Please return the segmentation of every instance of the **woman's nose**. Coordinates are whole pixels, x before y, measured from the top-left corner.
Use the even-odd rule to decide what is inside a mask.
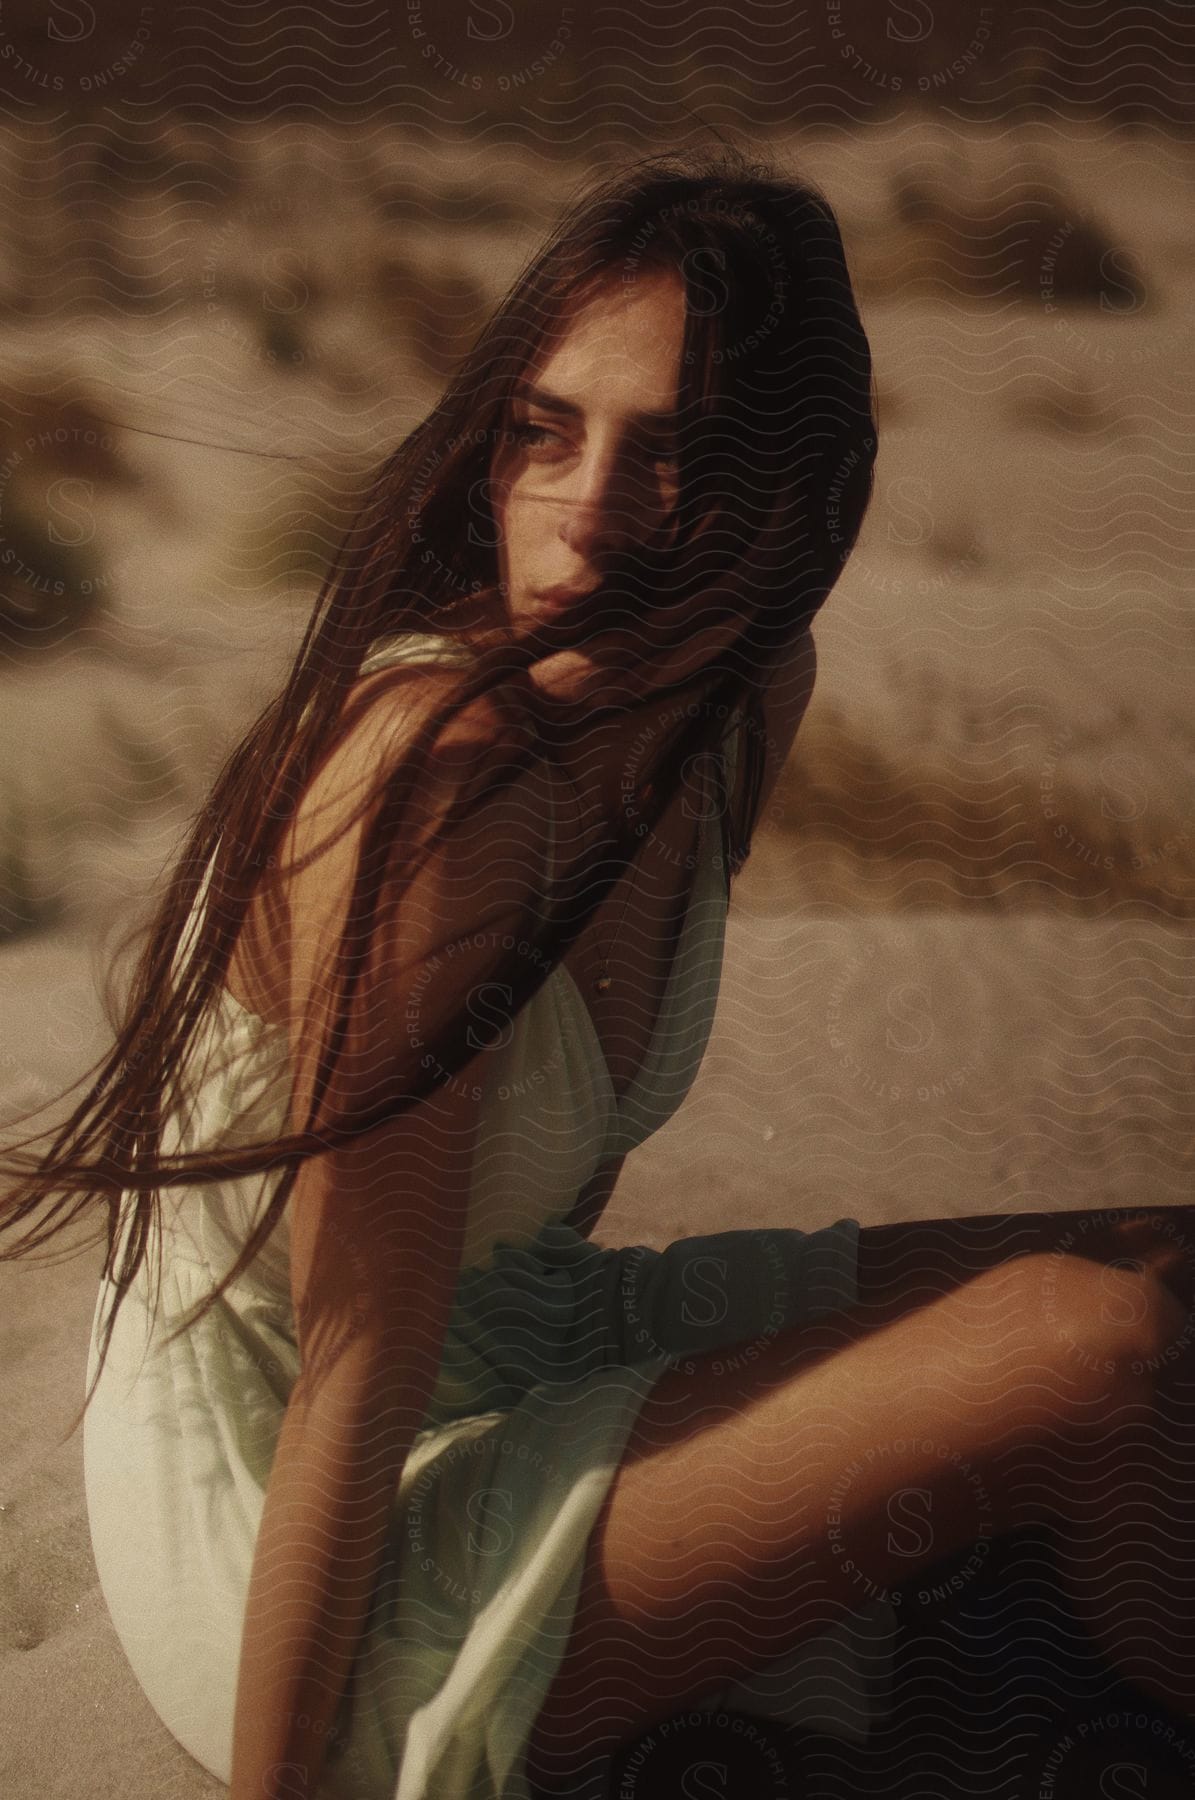
[[[661,498],[652,486],[647,469],[617,468],[596,465],[581,475],[576,493],[561,504],[560,537],[575,552],[584,556],[615,554],[644,540],[657,524]]]
[[[602,555],[613,555],[628,544],[630,535],[625,526],[619,528],[610,510],[587,504],[570,504],[563,508],[558,532],[563,542],[576,554],[591,561]]]

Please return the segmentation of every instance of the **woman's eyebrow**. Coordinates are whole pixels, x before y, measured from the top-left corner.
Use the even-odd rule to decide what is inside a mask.
[[[584,410],[579,404],[544,388],[528,383],[518,383],[514,390],[514,397],[547,410],[573,418],[582,418]],[[675,427],[679,417],[678,408],[640,409],[631,414],[639,422],[650,425],[664,427]]]

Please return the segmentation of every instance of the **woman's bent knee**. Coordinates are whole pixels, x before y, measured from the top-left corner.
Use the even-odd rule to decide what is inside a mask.
[[[1150,1270],[1102,1263],[1069,1253],[1035,1252],[1003,1266],[1015,1274],[1010,1284],[1029,1329],[1036,1324],[1061,1369],[1077,1379],[1085,1372],[1091,1375],[1094,1393],[1109,1400],[1148,1396],[1181,1339],[1194,1337],[1183,1307],[1173,1292]],[[986,1281],[1000,1272],[994,1270],[977,1279]]]

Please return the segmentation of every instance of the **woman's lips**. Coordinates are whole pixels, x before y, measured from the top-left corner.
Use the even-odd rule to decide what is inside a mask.
[[[569,605],[588,598],[597,591],[595,586],[582,590],[559,585],[535,592],[533,597],[539,600],[544,600],[555,605]]]

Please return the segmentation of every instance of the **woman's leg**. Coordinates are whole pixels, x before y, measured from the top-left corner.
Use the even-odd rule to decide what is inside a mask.
[[[1066,1529],[1058,1534],[1057,1562],[1072,1610],[1122,1674],[1178,1711],[1195,1718],[1195,1354],[1187,1352],[1160,1371],[1150,1415],[1108,1435],[1102,1458],[1069,1471],[1065,1499]]]
[[[970,1542],[1023,1524],[1063,1522],[1073,1468],[1115,1490],[1117,1433],[1138,1431],[1151,1410],[1155,1379],[1150,1367],[1180,1327],[1181,1304],[1152,1274],[1039,1253],[1017,1256],[950,1284],[929,1298],[894,1292],[822,1321],[781,1331],[746,1367],[728,1351],[688,1359],[665,1371],[644,1406],[590,1539],[572,1635],[528,1746],[528,1773],[546,1786],[557,1786],[694,1697],[747,1675],[837,1619]]]
[[[929,1299],[1017,1255],[1035,1254],[1057,1262],[1064,1256],[1076,1256],[1102,1264],[1133,1264],[1156,1275],[1191,1313],[1195,1313],[1195,1207],[1153,1207],[1071,1212],[1030,1212],[902,1222],[861,1230],[859,1238],[859,1290],[861,1302],[885,1307]],[[1195,1323],[1176,1342],[1174,1361],[1195,1341]]]
[[[1050,1272],[1065,1257],[1080,1256],[1101,1265],[1135,1266],[1162,1281],[1179,1303],[1147,1370],[1155,1386],[1148,1418],[1110,1430],[1104,1453],[1089,1466],[1080,1460],[1060,1469],[1058,1563],[1072,1609],[1113,1663],[1146,1691],[1186,1714],[1195,1715],[1195,1208],[1161,1206],[923,1221],[868,1229],[860,1234],[860,1290],[865,1306],[891,1308],[901,1292],[938,1293],[1011,1255],[1029,1252],[1043,1258],[1042,1306],[1060,1346],[1072,1362],[1084,1355],[1083,1340],[1068,1342],[1065,1325],[1052,1314]],[[1092,1309],[1108,1317],[1124,1306],[1124,1296],[1101,1275],[1092,1291]]]
[[[1079,1256],[1103,1266],[1135,1267],[1161,1280],[1179,1304],[1148,1371],[1156,1385],[1149,1419],[1111,1434],[1102,1465],[1088,1475],[1081,1463],[1066,1468],[1058,1562],[1074,1612],[1122,1673],[1171,1706],[1195,1715],[1195,1428],[1195,1208],[1161,1206],[934,1220],[872,1228],[860,1234],[860,1291],[866,1305],[889,1307],[901,1292],[939,1293],[1012,1255],[1028,1253],[1043,1258],[1042,1305],[1060,1344],[1072,1361],[1084,1353],[1080,1342],[1067,1343],[1065,1327],[1052,1315],[1049,1272],[1066,1257]],[[1092,1294],[1092,1306],[1105,1316],[1124,1304],[1102,1276]]]

